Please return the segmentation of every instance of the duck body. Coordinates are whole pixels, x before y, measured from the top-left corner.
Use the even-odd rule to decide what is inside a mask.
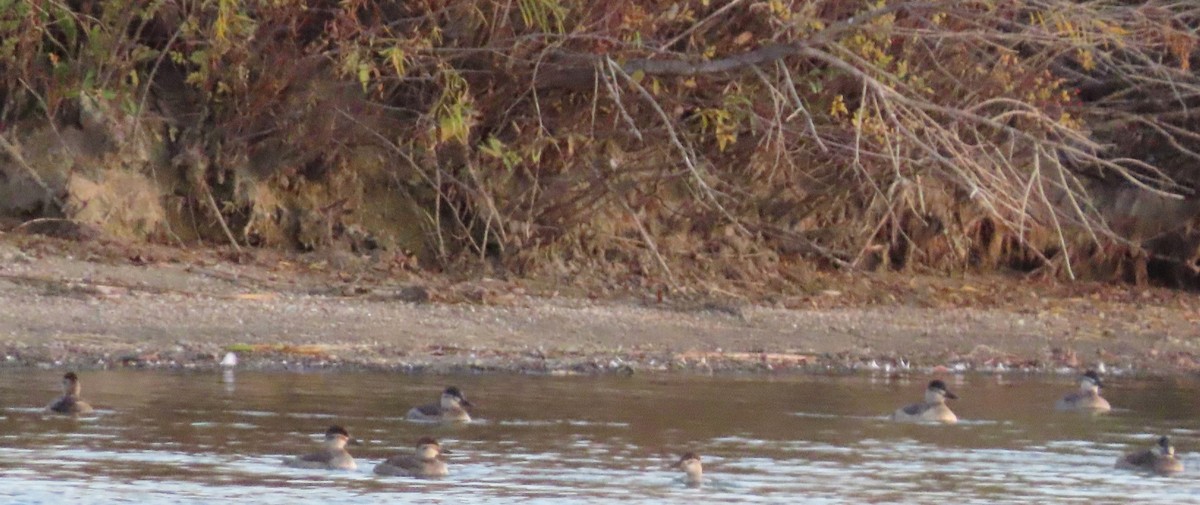
[[[414,454],[394,456],[376,465],[373,472],[380,475],[426,478],[444,477],[448,475],[448,465],[438,457],[443,453],[440,445],[434,438],[424,437],[418,441]]]
[[[952,424],[956,423],[958,419],[952,410],[945,403],[945,399],[957,399],[957,396],[948,390],[943,382],[939,380],[934,380],[927,387],[924,400],[898,409],[890,416],[891,420],[899,422],[918,422]]]
[[[469,414],[465,409],[457,408],[447,409],[438,404],[427,404],[414,407],[406,414],[406,418],[411,421],[430,422],[469,422],[471,418]]]
[[[295,468],[310,469],[347,470],[355,470],[357,465],[354,459],[344,448],[340,450],[330,450],[320,451],[299,456],[286,460],[285,465]]]
[[[473,406],[465,398],[457,387],[451,386],[444,390],[438,403],[425,404],[414,407],[407,412],[406,420],[422,422],[469,422],[471,418],[467,408]]]
[[[672,466],[685,472],[682,478],[684,484],[690,487],[701,487],[704,483],[703,469],[701,459],[699,455],[693,452],[688,452],[681,456],[680,460]]]
[[[1163,476],[1167,476],[1183,472],[1183,464],[1175,455],[1174,449],[1167,437],[1162,436],[1155,447],[1127,454],[1117,459],[1115,467],[1121,469],[1147,472]]]
[[[953,424],[957,422],[958,418],[950,408],[943,403],[920,402],[906,406],[896,410],[891,417],[893,421],[904,422],[930,422],[948,424]]]
[[[327,430],[322,450],[287,459],[283,463],[289,467],[307,469],[346,470],[355,470],[357,465],[354,459],[345,448],[346,444],[350,442],[349,434],[342,427],[334,425]]]
[[[73,372],[69,372],[63,376],[62,384],[63,388],[63,395],[47,406],[47,411],[58,414],[73,415],[86,415],[94,412],[93,407],[81,398],[81,385],[77,375]]]
[[[436,459],[423,459],[409,455],[394,456],[375,466],[374,473],[381,475],[429,478],[438,477],[448,476],[448,465],[443,461]]]
[[[74,395],[66,395],[56,400],[47,407],[49,411],[60,414],[73,415],[85,415],[94,413],[94,409],[85,401]]]
[[[1101,413],[1110,412],[1112,409],[1108,401],[1097,393],[1090,393],[1079,392],[1069,394],[1057,401],[1055,405],[1056,410],[1063,411],[1072,411]]]
[[[1111,411],[1111,406],[1105,398],[1101,397],[1099,392],[1103,384],[1098,374],[1094,371],[1089,370],[1080,377],[1079,391],[1068,394],[1056,402],[1055,409],[1061,411],[1070,411],[1102,413]]]

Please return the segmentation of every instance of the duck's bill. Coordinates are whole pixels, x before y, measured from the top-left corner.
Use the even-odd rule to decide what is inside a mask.
[[[947,390],[945,392],[945,397],[949,399],[958,399],[958,396],[951,392]]]
[[[351,438],[347,440],[347,445],[359,446],[363,445],[363,441],[362,443],[359,439],[353,438]]]

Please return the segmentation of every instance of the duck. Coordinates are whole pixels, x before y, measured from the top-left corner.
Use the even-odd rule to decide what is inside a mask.
[[[1175,451],[1167,436],[1161,436],[1154,447],[1127,454],[1119,458],[1116,463],[1116,468],[1151,472],[1163,476],[1175,474],[1183,471],[1183,464],[1175,455]]]
[[[408,411],[406,418],[412,421],[435,422],[469,422],[471,418],[467,409],[474,406],[466,400],[459,388],[455,386],[449,386],[443,392],[438,403],[432,403],[414,407]]]
[[[347,444],[357,444],[350,436],[347,430],[338,425],[332,425],[326,431],[322,450],[288,459],[284,461],[285,465],[296,468],[340,470],[355,470],[357,466],[354,459],[345,448]]]
[[[439,456],[449,452],[442,449],[438,441],[431,437],[422,437],[416,443],[414,454],[394,456],[375,466],[373,472],[380,475],[428,478],[443,477],[448,475],[448,466]]]
[[[1079,391],[1068,394],[1056,402],[1055,406],[1058,411],[1075,411],[1100,413],[1112,411],[1108,401],[1099,395],[1099,390],[1104,386],[1098,374],[1093,370],[1088,370],[1079,379]]]
[[[73,372],[68,372],[62,377],[63,396],[57,399],[46,407],[48,411],[54,413],[72,415],[85,415],[93,413],[94,409],[85,401],[80,397],[81,389],[81,385],[78,376]]]
[[[928,384],[923,401],[896,410],[891,417],[892,421],[913,422],[936,422],[946,424],[953,424],[957,422],[957,417],[945,404],[945,399],[958,399],[956,395],[948,390],[944,382],[940,380],[933,380]]]
[[[690,487],[698,487],[704,484],[703,471],[700,455],[694,452],[688,452],[683,454],[677,462],[672,467],[682,470],[684,473],[683,482]]]

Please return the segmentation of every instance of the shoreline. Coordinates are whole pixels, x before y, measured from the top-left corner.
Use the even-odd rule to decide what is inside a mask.
[[[780,301],[656,300],[652,294],[620,293],[604,297],[587,297],[534,289],[520,282],[485,279],[458,281],[386,275],[346,280],[343,269],[299,270],[292,256],[247,262],[225,261],[217,251],[187,252],[146,246],[131,256],[102,253],[92,246],[46,240],[0,238],[0,367],[215,369],[226,352],[237,352],[243,370],[386,370],[410,373],[628,374],[633,373],[832,373],[901,371],[907,362],[912,373],[1057,372],[1105,365],[1112,373],[1176,376],[1200,372],[1200,298],[1191,293],[1124,286],[1060,285],[996,276],[949,278],[871,274],[847,275],[845,285],[864,284],[864,294],[825,290],[806,297]],[[880,292],[893,301],[879,304]]]

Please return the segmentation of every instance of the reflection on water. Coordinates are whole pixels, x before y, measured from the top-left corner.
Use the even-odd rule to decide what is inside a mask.
[[[1054,503],[1200,502],[1200,459],[1193,455],[1200,440],[1200,384],[1189,380],[1127,381],[1111,376],[1106,394],[1117,411],[1099,417],[1053,412],[1054,400],[1075,387],[1074,378],[952,377],[947,382],[963,399],[949,403],[963,421],[954,426],[901,425],[884,419],[896,407],[920,399],[927,375],[889,381],[880,377],[612,377],[566,378],[507,376],[416,377],[373,373],[246,373],[90,372],[82,374],[84,396],[98,408],[98,417],[81,419],[44,416],[39,409],[57,394],[59,371],[0,371],[0,476],[0,503],[279,503],[391,503],[449,499],[464,503],[611,502],[637,500],[648,502],[839,503]],[[373,465],[391,454],[410,452],[415,439],[427,435],[437,437],[450,451],[451,477],[428,481],[372,475]],[[312,450],[326,426],[340,423],[366,445],[350,448],[360,464],[356,472],[336,472],[290,469],[279,464],[284,457]],[[1157,478],[1112,470],[1113,461],[1124,451],[1149,447],[1157,434],[1170,434],[1188,469],[1175,478]],[[402,418],[410,406],[434,401],[448,382],[457,383],[476,404],[479,420],[463,427],[408,423]],[[686,488],[670,465],[688,449],[702,453],[709,485],[699,489]]]

